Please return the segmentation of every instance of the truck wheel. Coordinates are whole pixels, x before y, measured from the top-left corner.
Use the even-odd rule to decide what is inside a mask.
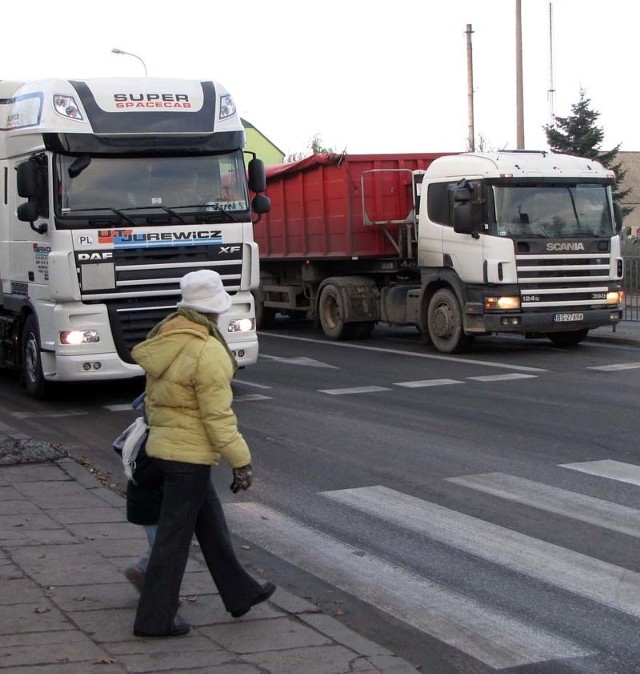
[[[38,399],[43,399],[46,395],[48,388],[48,383],[44,378],[40,350],[40,341],[37,320],[34,315],[29,315],[26,320],[23,333],[22,342],[22,377],[27,393],[32,397]]]
[[[466,350],[473,340],[473,338],[464,334],[462,323],[462,313],[455,294],[449,288],[441,288],[435,292],[429,304],[428,311],[428,329],[430,341],[439,352],[446,353],[458,353]]]
[[[345,340],[354,337],[356,323],[346,323],[343,319],[345,311],[342,297],[338,287],[332,284],[328,284],[323,287],[319,298],[318,309],[319,319],[323,332],[328,339],[339,340]]]
[[[547,336],[555,347],[570,347],[575,346],[585,339],[587,337],[589,330],[587,329],[573,331],[553,333],[548,333]]]

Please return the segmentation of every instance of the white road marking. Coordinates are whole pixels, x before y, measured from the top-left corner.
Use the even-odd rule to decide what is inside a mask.
[[[310,367],[323,368],[340,369],[336,366],[306,357],[299,357],[289,358],[260,354],[259,359],[267,359],[291,365],[297,365]]]
[[[561,464],[562,467],[602,477],[640,486],[640,466],[612,460],[600,460],[598,461],[584,462],[565,464]]]
[[[636,617],[640,617],[640,573],[629,570],[464,514],[422,500],[382,486],[323,492],[327,497],[406,529],[420,534],[509,569],[518,572]]]
[[[460,384],[464,382],[458,380],[448,379],[433,379],[429,380],[423,380],[403,382],[398,382],[393,384],[396,386],[411,388],[431,387],[438,386],[454,384]]]
[[[599,366],[590,366],[585,369],[604,371],[615,371],[632,369],[636,369],[640,368],[640,363],[623,363],[619,364],[615,364]]]
[[[319,390],[319,392],[331,395],[345,395],[365,393],[372,393],[392,390],[388,388],[379,386],[359,386],[361,387],[341,388]]]
[[[60,410],[62,411],[41,412],[43,411],[25,412],[10,412],[11,416],[21,419],[36,417],[39,418],[53,418],[86,415],[90,412],[86,410]]]
[[[234,402],[251,402],[263,400],[271,400],[273,397],[266,396],[259,394],[247,394],[245,395],[234,396]]]
[[[511,365],[499,362],[477,360],[444,355],[391,349],[344,342],[323,340],[285,335],[269,332],[267,336],[276,338],[320,344],[333,347],[352,349],[357,349],[396,355],[408,356],[417,358],[450,362],[454,362],[460,364],[473,364],[477,365],[511,370],[529,372],[546,372],[546,369],[525,366]]]
[[[514,373],[507,374],[479,376],[467,377],[467,379],[484,382],[502,381],[511,380],[531,378],[534,378],[538,375],[533,375]]]
[[[115,404],[111,405],[106,405],[103,407],[113,412],[130,411],[135,411],[131,404]]]
[[[635,509],[585,495],[502,473],[485,474],[448,478],[447,481],[511,501],[518,502],[537,509],[558,514],[570,518],[640,538],[640,511]]]
[[[256,503],[238,503],[225,506],[231,530],[304,570],[380,609],[415,628],[467,653],[491,667],[501,669],[554,659],[592,655],[592,651],[495,610],[357,548],[315,530],[279,512]]]

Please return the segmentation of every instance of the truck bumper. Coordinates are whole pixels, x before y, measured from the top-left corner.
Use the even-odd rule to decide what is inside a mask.
[[[615,325],[621,321],[623,312],[620,308],[565,312],[557,311],[537,313],[507,313],[485,314],[479,317],[466,317],[470,319],[465,328],[470,333],[503,333],[507,332],[516,333],[544,333],[588,330],[608,325]],[[565,315],[569,320],[558,321],[553,319],[559,315]],[[576,314],[581,314],[583,318],[573,320],[569,319]]]
[[[49,381],[64,382],[90,380],[109,380],[126,379],[144,376],[144,370],[138,365],[125,363],[114,353],[78,355],[56,355],[51,352],[41,352],[42,365],[44,378]]]
[[[111,380],[126,379],[144,376],[144,370],[136,364],[131,364],[123,362],[116,353],[77,355],[56,355],[51,352],[41,352],[43,372],[45,380],[63,382],[90,380]],[[256,338],[245,343],[237,343],[232,345],[231,349],[240,367],[255,364],[258,356],[258,342]]]

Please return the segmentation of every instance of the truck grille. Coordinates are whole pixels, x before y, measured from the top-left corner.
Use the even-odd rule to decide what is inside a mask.
[[[146,338],[147,333],[161,320],[174,310],[180,298],[180,279],[187,273],[203,269],[212,269],[220,274],[226,291],[233,296],[241,286],[242,262],[242,246],[237,244],[228,245],[212,244],[165,247],[148,247],[115,249],[113,255],[115,270],[115,289],[82,289],[82,300],[88,303],[99,302],[107,305],[113,335],[119,355],[126,362],[132,363],[131,348]],[[82,263],[75,258],[81,285],[83,277]]]
[[[607,306],[606,297],[609,289],[610,269],[609,241],[590,241],[583,244],[585,252],[575,253],[568,252],[554,253],[540,252],[534,244],[524,244],[518,241],[516,259],[518,281],[521,289],[522,309],[577,308],[601,308]],[[521,252],[529,248],[525,254]],[[606,245],[606,250],[601,250]]]

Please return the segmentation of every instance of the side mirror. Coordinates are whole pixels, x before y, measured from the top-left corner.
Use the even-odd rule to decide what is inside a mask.
[[[618,202],[614,202],[613,204],[615,223],[614,222],[616,232],[619,233],[621,232],[623,223],[624,215],[622,205]]]
[[[21,204],[17,207],[17,214],[18,220],[25,222],[33,223],[38,219],[39,215],[39,209],[37,203],[33,201],[29,201]]]
[[[266,213],[270,211],[271,207],[270,199],[265,195],[261,194],[257,194],[252,201],[251,207],[253,211],[257,214],[262,214]]]
[[[453,228],[456,233],[469,234],[477,238],[482,225],[483,215],[483,202],[478,199],[474,199],[474,192],[471,186],[467,180],[464,179],[452,187],[452,220]]]
[[[249,161],[248,166],[248,180],[250,189],[257,194],[266,191],[266,175],[263,161],[254,157],[254,158]]]
[[[19,196],[25,198],[32,198],[38,196],[39,180],[38,182],[39,172],[37,164],[30,160],[23,161],[16,167],[17,171],[17,187]]]

